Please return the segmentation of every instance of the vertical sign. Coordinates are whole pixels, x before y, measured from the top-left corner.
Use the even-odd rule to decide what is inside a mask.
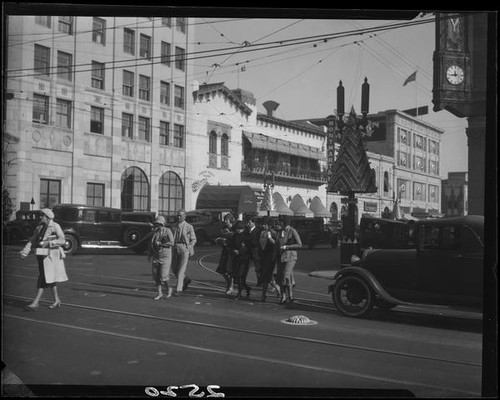
[[[335,137],[336,121],[334,115],[327,116],[327,149],[328,183],[331,179],[333,174],[333,167],[335,159]]]

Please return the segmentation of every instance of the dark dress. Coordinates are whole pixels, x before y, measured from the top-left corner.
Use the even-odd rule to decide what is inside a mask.
[[[216,239],[216,243],[220,245],[222,249],[218,265],[216,269],[216,272],[224,276],[225,278],[232,277],[233,273],[233,257],[232,252],[229,246],[233,236],[234,232],[226,227],[221,231],[221,236]]]
[[[233,273],[234,279],[237,284],[245,286],[249,267],[250,247],[250,240],[248,236],[245,232],[241,233],[235,232],[231,239],[228,242],[228,246],[232,254],[233,262],[232,264],[233,268]],[[233,251],[238,250],[238,255]]]
[[[259,237],[258,242],[258,247],[260,263],[260,279],[263,284],[268,284],[271,282],[276,265],[277,247],[276,242],[277,238],[276,232],[272,229],[268,230],[263,229]],[[271,235],[275,242],[275,243],[271,242],[268,238],[268,232],[271,232]]]

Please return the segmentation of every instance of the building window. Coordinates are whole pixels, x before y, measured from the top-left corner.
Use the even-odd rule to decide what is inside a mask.
[[[48,124],[49,102],[49,97],[37,94],[33,94],[33,111],[32,120],[37,123],[44,124]]]
[[[36,16],[35,19],[35,23],[49,28],[51,27],[51,17],[49,16]]]
[[[148,35],[141,34],[140,37],[140,57],[145,57],[143,58],[151,59],[152,56],[151,51],[151,39]]]
[[[58,24],[58,30],[61,32],[71,35],[73,34],[73,17],[69,16],[61,16],[63,17],[59,17]]]
[[[132,139],[133,139],[133,115],[125,113],[122,113],[122,137],[126,137]]]
[[[438,187],[434,185],[429,185],[429,202],[438,203],[439,201]]]
[[[172,18],[161,18],[161,22],[163,26],[171,27],[172,22]]]
[[[177,211],[184,206],[183,188],[181,180],[178,175],[173,172],[166,172],[162,174],[159,183],[159,214],[170,215],[175,215]]]
[[[91,183],[87,183],[87,205],[94,206],[104,206],[104,195],[105,189],[104,191],[105,185],[103,184]]]
[[[228,156],[228,146],[229,140],[228,135],[224,133],[221,138],[221,154],[224,156]]]
[[[166,64],[164,65],[170,66],[171,62],[171,44],[163,41],[161,43],[161,63]]]
[[[410,198],[409,193],[412,189],[408,190],[409,186],[408,187],[409,183],[407,180],[401,179],[397,179],[398,194],[398,198],[401,199],[408,199]]]
[[[56,104],[56,125],[62,127],[71,129],[71,101],[64,100],[60,99],[57,99]]]
[[[184,125],[174,124],[174,135],[173,139],[174,143],[173,142],[174,147],[180,148],[184,148]]]
[[[122,211],[149,211],[150,197],[149,183],[145,174],[139,167],[128,167],[121,176],[121,207]]]
[[[408,131],[405,130],[401,128],[398,128],[399,133],[398,138],[398,142],[402,143],[407,145],[408,143]]]
[[[160,81],[160,102],[161,104],[170,105],[170,84],[167,82]]]
[[[384,178],[383,187],[384,195],[386,195],[387,197],[389,190],[389,175],[387,171],[385,171],[384,174]]]
[[[217,154],[217,135],[215,131],[211,131],[210,133],[209,140],[209,153],[213,154]]]
[[[180,86],[176,85],[175,84],[174,93],[174,106],[183,109],[184,107],[184,88]]]
[[[150,78],[148,77],[143,75],[139,75],[139,98],[142,100],[149,101],[150,99]]]
[[[169,145],[169,122],[161,121],[160,122],[160,145]]]
[[[34,63],[34,69],[37,73],[48,76],[50,73],[50,49],[46,47],[39,45],[35,44]]]
[[[90,131],[93,133],[103,134],[104,132],[104,110],[103,108],[95,107],[91,106],[91,112]]]
[[[61,180],[45,179],[40,179],[40,209],[45,208],[51,208],[55,205],[61,202]]]
[[[140,140],[144,140],[148,142],[150,141],[150,136],[151,130],[150,119],[145,117],[139,117],[138,120],[138,137]]]
[[[184,71],[185,67],[185,50],[182,48],[176,46],[175,51],[175,67],[180,70]]]
[[[106,44],[106,22],[105,20],[100,18],[94,17],[93,20],[93,25],[92,38],[93,42],[95,42],[104,45]]]
[[[413,184],[414,189],[413,194],[413,200],[418,200],[425,201],[426,197],[425,192],[425,185],[421,183],[415,182]]]
[[[57,74],[58,78],[70,81],[72,80],[72,55],[64,52],[58,51],[57,58]]]
[[[187,18],[179,17],[177,18],[176,19],[176,26],[178,31],[185,33],[186,19]]]
[[[104,84],[105,72],[105,64],[94,61],[92,61],[91,83],[91,86],[94,88],[104,90],[105,86]]]
[[[130,29],[125,28],[124,30],[124,34],[123,51],[130,54],[134,55],[135,53],[135,31]]]
[[[124,70],[123,73],[123,79],[122,94],[125,96],[133,97],[134,95],[134,73]]]

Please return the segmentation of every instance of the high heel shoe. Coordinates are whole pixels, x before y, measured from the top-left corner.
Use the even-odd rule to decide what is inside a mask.
[[[59,300],[53,303],[53,304],[49,306],[49,309],[53,309],[57,307],[58,309],[61,305],[61,300]]]
[[[29,311],[35,311],[39,306],[40,305],[36,304],[31,303],[31,304],[25,306],[25,309]]]
[[[154,300],[158,300],[162,299],[163,295],[159,295],[155,297],[154,296]]]

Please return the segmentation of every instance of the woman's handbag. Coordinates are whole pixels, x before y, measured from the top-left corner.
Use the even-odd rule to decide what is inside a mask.
[[[35,248],[35,255],[40,256],[48,256],[49,254],[49,248]]]

